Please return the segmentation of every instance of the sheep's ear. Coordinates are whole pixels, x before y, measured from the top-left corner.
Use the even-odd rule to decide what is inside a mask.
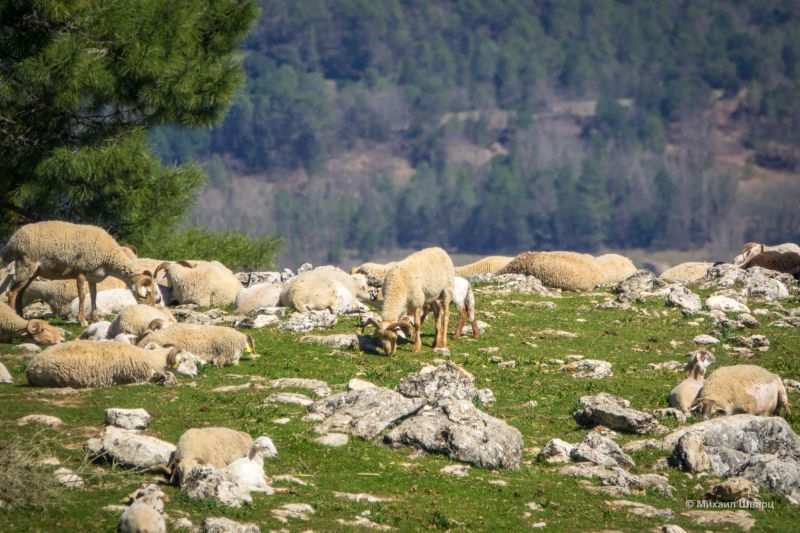
[[[163,262],[157,266],[153,274],[153,279],[157,279],[158,274],[161,270],[165,270],[170,266],[171,266],[172,262],[166,261],[167,262]]]
[[[27,327],[27,332],[31,335],[35,335],[41,332],[43,328],[41,321],[36,319],[33,319],[28,322]]]
[[[156,343],[151,341],[146,344],[143,348],[146,350],[154,350],[162,348],[159,344]]]
[[[352,266],[350,270],[350,274],[353,275],[358,273],[358,267],[356,266]]]
[[[163,328],[165,324],[163,319],[158,318],[154,319],[148,324],[147,329],[151,331],[156,331]]]
[[[405,333],[410,336],[414,333],[414,326],[407,317],[403,317],[397,324],[397,328],[401,329]]]
[[[172,369],[177,368],[178,364],[178,355],[181,351],[176,347],[172,346],[170,350],[167,355],[166,360],[167,366]]]
[[[127,243],[121,246],[127,248],[136,256],[138,256],[138,250],[136,246],[132,244]]]

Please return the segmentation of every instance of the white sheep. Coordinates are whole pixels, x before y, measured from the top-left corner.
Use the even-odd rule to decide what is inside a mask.
[[[469,281],[463,277],[455,276],[452,301],[459,313],[459,320],[455,328],[453,335],[453,339],[458,339],[461,335],[466,322],[469,321],[472,328],[473,337],[477,339],[480,338],[480,331],[475,316],[475,299],[473,290]],[[420,323],[424,323],[426,316],[428,312],[438,313],[438,305],[436,300],[426,305]]]
[[[764,416],[778,415],[782,407],[787,415],[792,414],[784,384],[779,376],[755,365],[734,365],[717,369],[706,381],[690,409],[707,417],[718,414],[727,415],[743,413]]]
[[[556,252],[525,252],[514,258],[507,266],[500,270],[495,274],[520,274],[533,276],[539,279],[546,287],[577,291],[588,291],[606,282],[606,276],[592,255],[570,252],[558,251]]]
[[[138,342],[138,346],[144,346],[151,342],[163,346],[171,345],[183,350],[190,352],[206,362],[210,362],[217,366],[236,364],[242,355],[254,353],[254,343],[251,336],[237,331],[230,327],[220,326],[179,323],[167,328],[148,332]]]
[[[598,256],[594,259],[605,277],[604,285],[612,285],[626,279],[637,272],[637,268],[629,258],[618,254],[609,253]]]
[[[37,275],[47,279],[76,279],[79,304],[79,320],[83,326],[87,326],[83,306],[85,281],[89,283],[91,306],[91,317],[94,322],[99,320],[96,310],[97,283],[109,276],[113,276],[127,282],[136,299],[151,303],[155,302],[158,293],[152,274],[148,271],[138,271],[131,258],[130,250],[121,246],[103,229],[95,226],[73,224],[61,221],[48,221],[24,225],[12,235],[2,253],[3,263],[14,262],[15,276],[8,292],[9,305],[21,316],[25,290]]]
[[[227,466],[223,472],[224,477],[235,484],[245,492],[262,492],[270,495],[275,492],[270,485],[264,471],[264,457],[271,459],[277,457],[278,453],[271,439],[266,436],[261,436],[254,441],[247,455],[234,461]]]
[[[333,266],[323,266],[315,269],[303,272],[294,278],[282,293],[281,304],[287,307],[291,307],[301,312],[327,309],[334,313],[347,312],[360,309],[358,298],[369,298],[366,285],[360,285],[358,281],[364,278],[356,278]]]
[[[275,307],[280,306],[281,293],[285,287],[281,284],[262,283],[241,289],[237,294],[235,301],[235,311],[237,315],[247,314],[256,309],[262,307]]]
[[[111,322],[107,321],[100,321],[91,324],[82,332],[78,339],[85,340],[92,340],[99,341],[110,340],[109,330],[111,326]]]
[[[148,329],[154,320],[160,320],[159,328],[170,327],[178,322],[168,308],[158,308],[144,304],[135,304],[122,309],[111,324],[107,336],[112,338],[125,333],[134,335],[137,337],[142,336]]]
[[[674,388],[670,392],[668,401],[670,406],[681,410],[685,413],[688,413],[689,409],[703,386],[704,382],[704,376],[708,368],[715,360],[714,354],[706,350],[697,350],[691,354],[691,358],[684,369],[689,372],[689,377],[685,379]]]
[[[101,387],[132,383],[141,383],[149,381],[155,373],[169,369],[182,373],[185,361],[191,369],[191,354],[173,347],[158,348],[153,345],[146,349],[122,343],[76,340],[49,347],[33,357],[26,369],[26,376],[30,385],[45,387],[65,387],[82,388]]]
[[[449,305],[453,295],[454,277],[454,269],[452,261],[449,256],[443,249],[437,247],[424,249],[411,255],[399,262],[387,273],[382,286],[383,302],[380,324],[373,319],[368,320],[362,331],[371,326],[375,328],[378,337],[386,354],[390,355],[396,353],[397,331],[404,330],[414,335],[415,340],[412,352],[419,352],[421,348],[421,317],[423,308],[426,304],[438,299],[443,311],[437,316],[434,348],[446,348],[449,313]],[[413,323],[408,320],[407,316],[414,316]]]
[[[380,287],[388,271],[395,266],[398,262],[391,262],[383,264],[372,262],[368,262],[351,268],[351,275],[360,274],[365,276],[370,286]]]
[[[65,318],[70,317],[70,306],[78,297],[77,283],[73,280],[56,280],[36,279],[28,286],[23,295],[23,307],[38,301],[47,304],[55,315]],[[122,280],[109,276],[97,284],[98,293],[111,289],[126,289],[126,284]],[[84,295],[88,290],[88,285],[85,284]],[[87,308],[91,310],[90,304],[87,303]],[[77,304],[73,307],[77,311]]]
[[[492,274],[503,268],[515,258],[507,256],[487,256],[477,261],[463,266],[455,267],[455,275],[467,278],[474,275],[487,274]]]
[[[693,283],[704,278],[709,268],[713,267],[713,263],[707,262],[686,262],[677,265],[666,270],[659,275],[659,278],[670,283],[680,283],[684,284]]]
[[[210,465],[217,469],[223,469],[236,460],[249,454],[253,445],[253,439],[246,433],[223,427],[191,428],[181,435],[168,467],[171,471],[171,483],[182,486],[186,475],[193,467],[204,464]]]
[[[117,314],[127,307],[137,304],[137,300],[128,289],[110,289],[96,292],[96,308],[94,312],[97,316],[101,317],[112,316]],[[68,314],[68,318],[75,319],[80,317],[79,298],[75,298],[70,304]],[[83,310],[85,314],[89,309],[89,303],[85,301]],[[160,294],[156,288],[157,300],[160,300]]]
[[[118,529],[118,533],[166,533],[166,526],[163,513],[165,493],[155,484],[150,484],[137,491],[132,497],[132,501],[122,514]]]
[[[46,320],[36,319],[27,320],[22,318],[7,304],[0,302],[0,339],[5,340],[10,340],[14,338],[22,338],[31,337],[37,342],[45,344],[55,344],[63,342],[65,337],[65,332],[63,329],[50,325]]]
[[[244,287],[229,269],[217,261],[179,261],[174,263],[165,262],[159,266],[154,274],[156,278],[161,270],[165,271],[167,281],[170,287],[172,300],[182,304],[194,304],[205,307],[214,306],[226,306],[234,303],[238,292]]]
[[[753,257],[766,251],[771,251],[783,253],[788,252],[792,252],[800,254],[800,245],[789,242],[777,245],[770,246],[758,243],[748,242],[743,247],[741,253],[734,258],[733,263],[734,265],[739,266],[743,264]]]

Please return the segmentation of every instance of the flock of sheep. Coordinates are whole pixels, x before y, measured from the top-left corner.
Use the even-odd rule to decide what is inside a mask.
[[[600,256],[569,252],[527,252],[514,257],[491,256],[458,268],[442,248],[427,248],[390,264],[364,263],[347,273],[331,265],[305,271],[295,277],[244,287],[234,273],[217,261],[162,261],[138,257],[134,248],[120,245],[102,228],[51,220],[21,227],[10,239],[1,254],[8,274],[0,286],[9,303],[0,302],[0,338],[29,338],[52,346],[33,357],[25,374],[30,385],[56,387],[96,387],[148,381],[166,371],[196,377],[199,364],[228,365],[255,351],[253,338],[230,327],[179,323],[167,305],[192,304],[206,307],[235,305],[237,315],[265,307],[286,307],[301,312],[326,309],[334,313],[367,311],[360,300],[374,298],[381,301],[381,315],[365,319],[362,331],[373,327],[379,344],[388,356],[395,353],[401,336],[413,342],[412,353],[422,350],[421,327],[428,313],[435,316],[434,348],[447,348],[450,304],[454,304],[460,316],[452,338],[458,338],[468,322],[476,338],[480,333],[475,318],[475,298],[469,279],[477,275],[520,274],[537,278],[545,287],[583,292],[624,280],[638,271],[630,260],[614,253]],[[743,365],[721,368],[704,381],[705,372],[715,359],[709,351],[697,350],[687,365],[690,375],[670,393],[669,404],[684,411],[695,410],[706,416],[731,413],[776,414],[783,408],[788,414],[789,406],[781,378],[757,366]],[[261,472],[249,481],[252,490],[262,489],[263,465],[261,455],[275,453],[272,443],[247,436],[194,435],[190,429],[179,444],[174,473],[179,481],[192,466],[203,462],[229,468],[239,459],[256,465],[233,477],[241,479],[254,469]],[[733,262],[745,269],[755,266],[789,273],[800,280],[800,247],[792,243],[771,248],[749,242]],[[48,304],[55,315],[76,317],[85,328],[79,339],[65,342],[65,332],[42,319],[22,319],[23,308],[36,300]],[[702,278],[711,263],[684,263],[661,274],[665,280],[689,282]],[[205,447],[211,450],[225,449],[225,458],[208,457],[215,452],[192,451],[196,441],[222,438],[223,444]],[[146,489],[136,499],[146,502],[158,500],[158,491]],[[112,322],[100,321],[100,314],[116,314]],[[127,514],[122,521],[137,520]]]

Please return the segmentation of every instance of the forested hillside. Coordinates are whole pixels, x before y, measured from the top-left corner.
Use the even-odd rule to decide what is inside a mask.
[[[647,247],[732,249],[747,240],[800,241],[800,4],[797,0],[681,1],[589,0],[381,0],[265,0],[259,20],[242,47],[247,80],[222,124],[210,130],[158,129],[150,139],[167,162],[197,160],[206,166],[210,179],[192,218],[213,227],[275,233],[286,239],[284,261],[338,261],[349,248],[367,256],[380,249],[437,244],[467,252]]]

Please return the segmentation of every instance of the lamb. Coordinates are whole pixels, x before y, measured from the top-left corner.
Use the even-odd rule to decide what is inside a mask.
[[[17,315],[13,309],[7,304],[0,302],[0,339],[6,340],[10,340],[16,337],[31,337],[37,342],[45,344],[57,344],[63,342],[65,337],[65,332],[63,329],[50,325],[47,321],[39,319],[26,320]]]
[[[119,533],[166,533],[166,526],[163,513],[165,493],[155,484],[150,484],[136,492],[132,497],[132,501],[122,514],[118,529]]]
[[[154,344],[145,349],[121,343],[97,342],[86,340],[75,340],[47,348],[33,357],[26,370],[27,379],[31,386],[88,388],[147,382],[158,372],[168,369],[177,369],[179,373],[183,373],[185,367],[193,367],[191,355],[174,347],[157,348]],[[191,364],[182,366],[186,361]]]
[[[492,274],[505,267],[514,257],[502,256],[488,256],[469,264],[457,267],[455,267],[455,275],[467,278],[474,275],[485,274]]]
[[[800,280],[800,254],[792,252],[787,252],[765,251],[748,259],[740,268],[747,269],[757,266],[770,270],[791,274],[795,279]]]
[[[116,315],[126,307],[137,304],[137,300],[128,289],[111,289],[97,292],[96,297],[96,305],[95,314],[100,317]],[[68,318],[79,318],[81,309],[79,307],[79,299],[77,298],[70,303],[68,314]],[[88,302],[84,304],[83,311],[85,314],[89,309]],[[158,296],[156,301],[160,301],[160,292],[156,289]]]
[[[368,262],[356,267],[352,267],[351,271],[351,275],[360,274],[364,275],[367,279],[367,281],[370,286],[381,287],[386,274],[398,263],[396,262],[390,262],[385,264],[381,264],[372,262]]]
[[[696,282],[704,278],[709,268],[713,267],[713,263],[707,262],[685,262],[670,268],[661,273],[659,277],[660,279],[670,283],[679,283],[686,284]]]
[[[215,306],[226,306],[234,303],[238,292],[244,287],[229,269],[217,261],[210,262],[202,261],[179,261],[174,263],[164,262],[156,270],[154,277],[163,269],[166,273],[166,278],[171,289],[172,298],[180,304],[196,304],[204,307]]]
[[[333,266],[323,266],[300,274],[293,279],[281,296],[281,304],[287,307],[291,307],[301,312],[316,310],[328,309],[333,313],[346,312],[359,309],[358,297],[365,298],[369,296],[366,285],[359,285],[358,279]]]
[[[637,268],[630,259],[621,255],[611,253],[598,256],[594,259],[605,276],[604,285],[612,285],[626,279],[637,272]]]
[[[765,416],[778,415],[782,407],[786,415],[791,415],[791,410],[784,384],[779,376],[755,365],[734,365],[720,368],[711,374],[703,386],[691,407],[692,412],[699,412],[705,418],[717,414],[727,415],[743,413]]]
[[[138,337],[143,335],[148,329],[154,320],[161,320],[158,324],[160,328],[168,327],[177,323],[177,321],[170,311],[165,308],[161,309],[144,304],[137,304],[123,308],[111,324],[107,336],[112,338],[124,333],[132,334]]]
[[[194,467],[203,464],[208,464],[217,469],[223,469],[236,460],[248,455],[253,446],[253,439],[246,433],[223,427],[210,427],[189,429],[181,435],[168,467],[171,471],[171,483],[182,486],[187,473]]]
[[[472,328],[473,337],[476,339],[480,338],[480,331],[475,318],[475,300],[473,291],[470,282],[466,279],[459,276],[455,276],[452,302],[456,307],[459,313],[459,320],[457,324],[453,335],[453,339],[457,339],[461,336],[466,321],[469,320]],[[438,305],[436,300],[426,305],[420,323],[424,323],[427,313],[430,312],[438,313]]]
[[[514,258],[507,266],[500,270],[495,274],[521,274],[537,277],[546,287],[577,291],[588,291],[605,282],[606,276],[591,255],[572,252],[525,252]]]
[[[283,285],[278,284],[262,283],[241,289],[237,294],[235,302],[236,310],[237,315],[247,314],[256,309],[262,307],[276,307],[280,305],[281,294],[284,288]]]
[[[266,436],[261,436],[255,440],[247,456],[238,459],[229,464],[222,473],[224,477],[235,484],[245,492],[262,492],[270,495],[275,492],[269,484],[264,471],[264,456],[271,459],[277,457],[278,452],[270,438]]]
[[[56,316],[67,318],[70,314],[70,304],[78,298],[77,283],[72,280],[57,280],[35,279],[25,291],[23,297],[23,307],[35,302],[40,301],[48,305]],[[126,283],[114,277],[109,276],[97,284],[97,291],[100,292],[111,289],[126,289]],[[88,291],[86,286],[84,292]]]
[[[8,292],[9,305],[21,316],[25,291],[37,275],[50,279],[76,279],[79,304],[79,318],[81,325],[87,326],[83,306],[85,281],[89,283],[91,306],[91,318],[94,322],[99,320],[96,310],[97,283],[109,276],[117,277],[127,283],[137,300],[153,303],[158,293],[152,274],[148,271],[137,271],[127,249],[118,245],[114,238],[101,228],[89,225],[79,225],[61,221],[48,221],[24,225],[12,235],[2,253],[3,263],[14,262],[15,276]]]
[[[732,264],[739,266],[743,264],[748,260],[758,254],[768,251],[781,252],[781,253],[792,252],[800,254],[800,246],[794,243],[785,243],[777,245],[769,246],[760,243],[748,242],[743,246],[741,254],[735,257]]]
[[[438,299],[443,312],[439,313],[436,320],[435,348],[447,348],[447,331],[449,316],[449,305],[453,295],[454,279],[454,269],[452,261],[446,252],[439,247],[424,249],[411,255],[399,262],[387,273],[383,283],[383,303],[380,324],[373,319],[369,319],[361,332],[370,326],[374,327],[386,354],[391,355],[396,352],[397,331],[402,330],[414,334],[415,340],[412,352],[416,353],[421,350],[421,318],[423,306],[428,303]],[[413,325],[406,317],[414,316]]]
[[[706,350],[697,350],[691,354],[691,357],[685,368],[690,374],[669,393],[669,406],[682,410],[684,413],[688,413],[689,409],[703,386],[705,373],[707,369],[715,360],[714,354]]]
[[[206,362],[211,362],[216,366],[232,364],[237,364],[243,353],[252,354],[254,350],[254,343],[251,336],[235,330],[230,327],[179,323],[170,327],[147,332],[139,342],[138,346],[144,346],[151,342],[163,346],[172,345],[180,349],[185,350],[199,357]]]
[[[78,338],[82,340],[90,340],[101,341],[110,339],[109,330],[111,326],[111,322],[107,321],[101,321],[90,324],[81,334]]]

